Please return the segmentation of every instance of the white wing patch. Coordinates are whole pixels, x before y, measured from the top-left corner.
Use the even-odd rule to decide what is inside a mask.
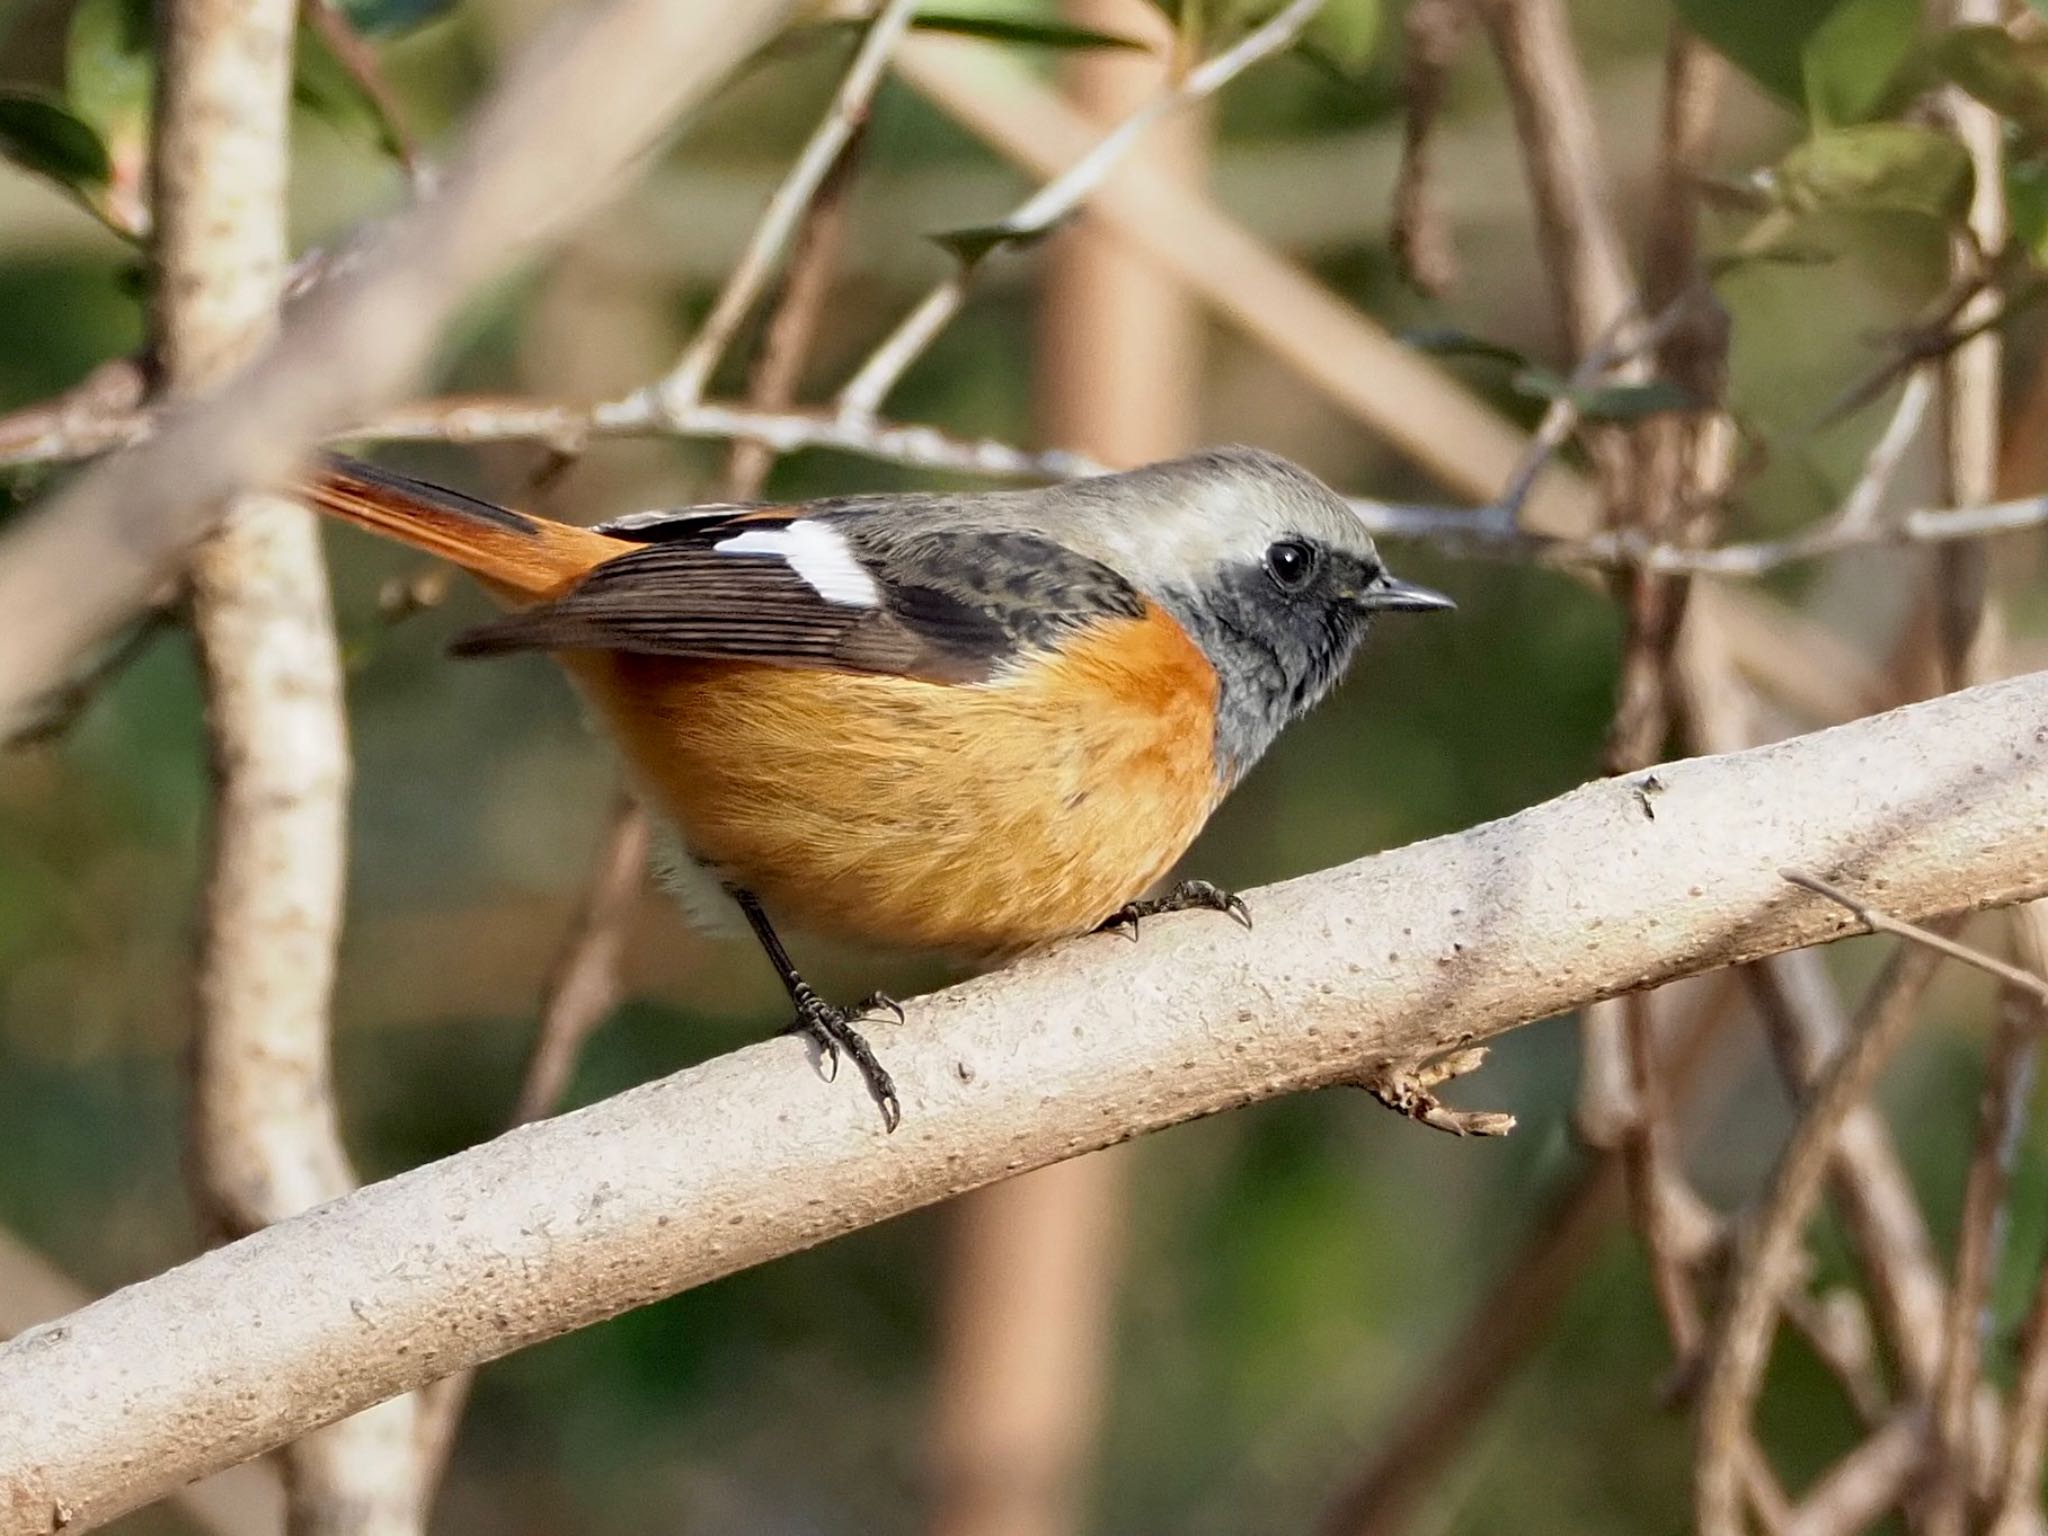
[[[724,554],[773,556],[781,559],[824,600],[838,605],[871,608],[880,607],[882,594],[876,580],[855,556],[844,537],[828,525],[809,520],[797,520],[780,529],[745,531],[714,544],[715,551]]]

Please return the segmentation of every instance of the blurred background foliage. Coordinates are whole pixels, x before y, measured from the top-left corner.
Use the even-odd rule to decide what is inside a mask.
[[[1561,1020],[1512,1035],[1463,1095],[1522,1117],[1507,1143],[1455,1143],[1394,1119],[1357,1094],[1323,1093],[1180,1128],[1137,1147],[1110,1395],[1085,1526],[1097,1531],[1272,1532],[1310,1525],[1548,1195],[1573,1175],[1574,1032]],[[350,916],[337,1009],[342,1108],[365,1177],[409,1167],[495,1133],[511,1102],[536,998],[612,791],[609,759],[544,661],[450,665],[440,643],[483,610],[473,592],[393,623],[379,594],[420,569],[413,557],[343,531],[330,538],[357,756]],[[931,1211],[679,1297],[486,1370],[436,1523],[445,1532],[861,1532],[918,1524],[942,1213]],[[0,758],[0,1224],[97,1290],[176,1262],[195,1241],[180,1177],[180,1059],[206,772],[191,653],[174,628],[155,638],[58,739]],[[1896,114],[1931,79],[1958,78],[2013,118],[2015,203],[2029,244],[2048,242],[2048,60],[2009,38],[1934,39],[1918,0],[1682,0],[1675,10],[1743,69],[1718,139],[1724,176],[1707,223],[1732,336],[1730,399],[1764,464],[1729,512],[1733,533],[1783,531],[1832,508],[1883,421],[1890,396],[1819,427],[1823,407],[1872,371],[1945,284],[1948,223],[1969,185],[1948,141]],[[1200,875],[1246,887],[1508,812],[1598,772],[1619,624],[1604,598],[1559,575],[1397,549],[1401,572],[1457,594],[1455,622],[1387,627],[1340,698],[1287,739],[1223,812],[1188,862]],[[1340,0],[1310,43],[1227,90],[1213,115],[1213,190],[1252,228],[1527,423],[1567,373],[1497,78],[1476,46],[1453,73],[1438,176],[1465,273],[1438,301],[1403,286],[1387,253],[1387,208],[1400,136],[1400,7]],[[563,251],[474,303],[444,341],[434,387],[599,399],[658,375],[683,342],[844,65],[854,30],[818,20],[772,51],[660,152],[637,187]],[[35,402],[139,345],[148,22],[135,0],[0,0],[0,410]],[[1419,1529],[1642,1533],[1682,1523],[1688,1430],[1657,1398],[1668,1357],[1634,1243],[1617,1231]],[[923,235],[997,218],[1025,188],[1019,176],[905,87],[882,88],[810,386],[830,389],[950,259]],[[588,1049],[574,1092],[582,1102],[751,1040],[781,1022],[775,984],[750,946],[700,940],[651,899],[631,953],[634,998]],[[1237,332],[1208,322],[1198,435],[1279,448],[1353,493],[1431,500],[1442,493]],[[549,7],[540,0],[347,0],[414,135],[438,146]],[[1039,251],[994,254],[970,310],[891,400],[892,415],[1028,442]],[[300,68],[293,212],[302,247],[328,242],[407,195],[390,126],[310,33]],[[1945,1242],[1962,1173],[1984,990],[1951,977],[1889,1092],[1905,1149]],[[1649,0],[1581,0],[1572,9],[1632,228],[1641,230],[1660,62],[1674,10]],[[1789,1111],[1744,1022],[1716,1049],[1688,1148],[1706,1193],[1738,1202],[1767,1163]],[[585,519],[709,493],[716,445],[602,443],[543,494],[549,507]],[[1871,659],[1883,657],[1921,564],[1893,553],[1787,574],[1783,587]],[[1781,1349],[1766,1438],[1810,1470],[1850,1443],[1850,1418],[1823,1374]],[[1053,71],[1068,43],[1048,3],[930,8]],[[2023,303],[2011,323],[2016,492],[2040,490],[2039,329]],[[393,455],[507,500],[525,496],[539,449]],[[930,483],[913,472],[816,452],[779,466],[778,496]],[[2000,1327],[2016,1316],[2039,1242],[2048,1145],[2027,1145]],[[940,969],[807,946],[822,982],[839,991],[936,984]],[[51,483],[36,469],[0,480],[0,518]],[[1934,485],[1932,463],[1908,465],[1908,501]],[[122,1529],[185,1529],[161,1508]],[[1852,944],[1833,963],[1862,975],[1872,956]]]

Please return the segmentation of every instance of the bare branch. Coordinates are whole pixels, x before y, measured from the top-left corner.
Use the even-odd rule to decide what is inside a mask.
[[[319,36],[372,107],[391,150],[412,181],[415,191],[430,191],[427,171],[403,108],[384,73],[375,49],[356,29],[347,14],[332,0],[302,0],[300,11],[305,23]]]
[[[744,320],[767,287],[780,260],[826,180],[865,121],[891,56],[915,16],[918,0],[887,0],[872,20],[828,110],[781,184],[700,328],[672,370],[661,380],[622,403],[622,412],[641,407],[654,419],[670,422],[698,404],[710,378]]]
[[[905,466],[1001,478],[1058,479],[1104,473],[1116,467],[1067,449],[1028,450],[995,440],[963,438],[927,424],[850,419],[828,411],[763,411],[739,403],[705,402],[667,423],[649,424],[614,403],[590,408],[480,395],[424,401],[332,433],[338,439],[361,442],[435,441],[464,445],[532,441],[580,447],[589,437],[671,435],[704,440],[758,442],[781,454],[823,448]],[[1353,497],[1352,508],[1376,537],[1431,543],[1453,556],[1602,570],[1633,569],[1744,580],[1851,551],[1938,546],[2048,527],[2048,494],[1968,507],[1914,510],[1899,517],[1844,525],[1834,518],[1783,538],[1692,548],[1653,541],[1634,531],[1609,531],[1582,538],[1561,538],[1501,526],[1501,501],[1479,509],[1405,505]],[[60,427],[41,415],[32,433],[11,434],[0,421],[0,466],[87,457],[143,437],[147,418],[124,414],[71,418]]]
[[[1636,288],[1615,216],[1612,191],[1600,148],[1584,74],[1572,45],[1562,0],[1478,0],[1477,9],[1491,36],[1507,85],[1527,166],[1546,260],[1562,302],[1570,351],[1582,357],[1594,352],[1602,336],[1637,309]]]
[[[83,1530],[178,1484],[429,1379],[1001,1176],[1249,1100],[1350,1079],[1374,1062],[1433,1056],[1594,999],[1839,934],[1823,908],[1785,897],[1778,866],[1852,867],[1910,918],[2042,895],[2048,875],[2048,676],[1987,686],[1750,752],[1663,765],[1658,818],[1646,822],[1625,784],[1600,782],[1504,820],[1253,894],[1257,934],[1194,914],[1149,924],[1141,944],[1090,938],[917,1003],[908,1024],[871,1030],[904,1095],[904,1128],[887,1140],[863,1095],[807,1071],[800,1041],[774,1039],[389,1181],[212,1253],[0,1348],[0,1536],[43,1536],[59,1501]]]
[[[597,0],[535,41],[481,114],[441,194],[394,223],[374,247],[297,302],[279,342],[202,406],[178,413],[149,441],[79,477],[0,544],[0,607],[10,615],[10,644],[0,652],[0,731],[66,672],[72,658],[137,607],[212,523],[225,496],[252,484],[283,480],[309,441],[340,430],[401,390],[430,349],[440,321],[468,290],[595,206],[649,139],[773,30],[792,0],[730,0],[721,6],[678,6],[666,0]]]
[[[1696,1519],[1700,1536],[1741,1536],[1742,1454],[1755,1398],[1761,1386],[1781,1294],[1792,1276],[1806,1225],[1820,1197],[1844,1119],[1869,1095],[1879,1073],[1911,1027],[1920,985],[1941,957],[1929,947],[1906,945],[1871,987],[1872,1004],[1846,1048],[1835,1059],[1780,1157],[1759,1221],[1743,1250],[1711,1351],[1699,1411],[1695,1476]]]
[[[1939,1365],[1938,1344],[1947,1291],[1917,1198],[1882,1116],[1870,1105],[1856,1105],[1845,1114],[1836,1140],[1833,1182],[1848,1234],[1869,1284],[1875,1316],[1910,1394],[1930,1391]],[[1744,972],[1768,1029],[1781,1074],[1802,1106],[1808,1104],[1852,1037],[1852,1022],[1845,1018],[1839,995],[1818,955],[1800,951],[1769,960]]]
[[[1901,1411],[1818,1479],[1783,1527],[1783,1536],[1852,1536],[1868,1529],[1902,1501],[1924,1464],[1927,1429],[1925,1412],[1910,1408]]]
[[[1375,1435],[1367,1463],[1334,1499],[1320,1527],[1329,1536],[1390,1536],[1406,1528],[1424,1494],[1450,1464],[1494,1400],[1538,1341],[1623,1208],[1620,1159],[1611,1154],[1588,1160],[1546,1203],[1515,1250],[1495,1266],[1495,1279],[1468,1311],[1455,1339],[1413,1378],[1412,1389],[1397,1396],[1398,1414],[1390,1429]],[[1684,986],[1688,1004],[1669,1057],[1667,1078],[1681,1088],[1690,1083],[1708,1042],[1736,991],[1732,973],[1721,973]]]
[[[228,1234],[241,1235],[345,1194],[356,1185],[340,1136],[329,1071],[329,1015],[345,878],[348,763],[339,660],[318,533],[303,508],[254,496],[237,502],[191,563],[192,618],[206,693],[214,811],[199,937],[190,1161],[197,1206]],[[161,56],[152,160],[154,350],[172,398],[190,398],[227,378],[270,334],[285,274],[285,192],[295,0],[175,0],[159,12]],[[310,1434],[286,1448],[287,1529],[294,1536],[405,1536],[420,1529],[408,1397]]]
[[[1088,199],[1147,132],[1164,117],[1207,99],[1254,64],[1292,45],[1326,0],[1290,0],[1277,13],[1221,53],[1185,73],[1100,140],[1091,151],[1041,187],[999,223],[1010,239],[1028,239],[1044,234]],[[838,394],[840,411],[856,418],[877,413],[895,384],[963,307],[974,276],[975,264],[963,262],[948,278],[935,286],[883,341]]]
[[[1852,914],[1867,932],[1885,932],[1923,946],[1987,973],[2040,1002],[2048,1002],[2048,981],[2027,971],[1921,925],[1903,921],[1873,907],[1843,889],[1806,871],[1788,867],[1780,873],[1786,880],[1838,904]]]
[[[1402,88],[1405,113],[1400,160],[1394,194],[1390,241],[1397,263],[1408,282],[1426,295],[1440,298],[1455,284],[1458,271],[1457,255],[1448,226],[1432,192],[1431,171],[1433,132],[1442,104],[1446,77],[1465,37],[1468,15],[1464,0],[1421,0],[1409,7],[1403,20],[1404,54]]]
[[[1993,1516],[1988,1528],[1989,1536],[2037,1536],[2042,1524],[2041,1491],[2044,1460],[2048,1460],[2048,1267],[2042,1268],[2022,1332],[2018,1370],[2007,1437],[1996,1473]]]

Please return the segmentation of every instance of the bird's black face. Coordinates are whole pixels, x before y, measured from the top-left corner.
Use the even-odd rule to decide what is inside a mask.
[[[1363,639],[1373,613],[1384,610],[1419,611],[1452,607],[1448,598],[1392,578],[1368,542],[1361,548],[1339,547],[1309,536],[1290,534],[1270,542],[1255,563],[1232,562],[1219,570],[1201,592],[1173,594],[1168,603],[1203,647],[1219,675],[1217,750],[1221,772],[1233,782],[1259,758],[1281,730],[1319,703],[1342,676]]]

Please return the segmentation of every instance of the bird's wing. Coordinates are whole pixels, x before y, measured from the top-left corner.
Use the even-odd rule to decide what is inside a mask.
[[[601,531],[645,546],[597,566],[569,592],[469,632],[455,643],[458,654],[593,649],[900,675],[948,683],[985,681],[1026,655],[1049,649],[1063,632],[1117,618],[1136,619],[1147,611],[1142,595],[1111,569],[1037,534],[982,527],[949,527],[928,516],[895,517],[885,497],[792,506],[717,506],[635,516],[599,526]]]

